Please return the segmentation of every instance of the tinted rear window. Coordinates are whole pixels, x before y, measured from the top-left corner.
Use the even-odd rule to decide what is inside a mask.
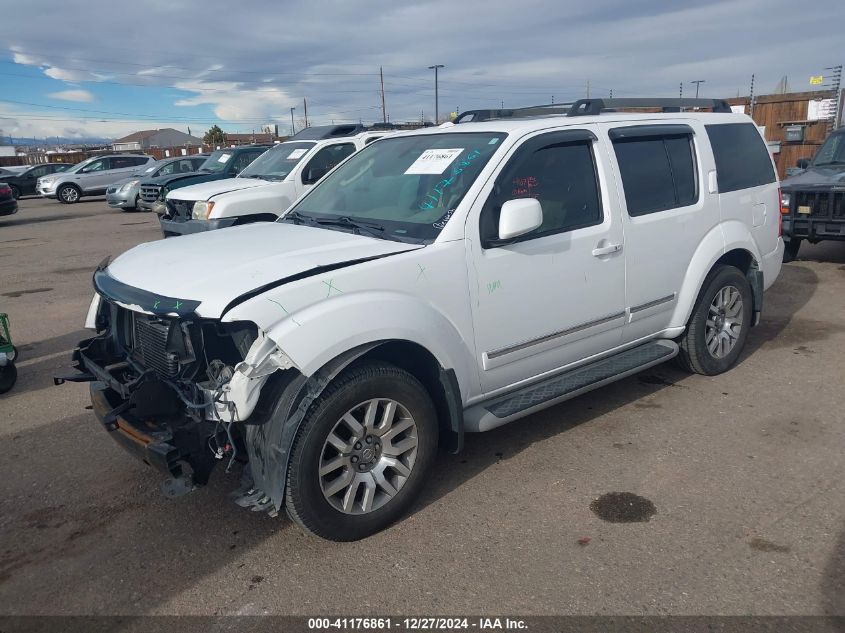
[[[712,146],[716,165],[719,192],[724,193],[775,182],[776,178],[767,148],[754,124],[750,123],[731,123],[705,126]]]
[[[698,199],[696,170],[691,134],[674,134],[658,135],[649,136],[633,136],[614,139],[613,144],[620,170],[629,215],[633,217],[694,204]]]

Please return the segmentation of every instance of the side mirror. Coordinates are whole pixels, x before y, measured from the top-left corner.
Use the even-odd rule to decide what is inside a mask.
[[[801,169],[805,169],[805,170],[809,167],[810,159],[805,157],[801,157],[803,158],[799,158],[796,162],[796,166]]]
[[[500,213],[498,233],[500,240],[506,240],[524,235],[540,227],[543,221],[543,214],[540,202],[533,198],[523,198],[510,200],[504,203]]]

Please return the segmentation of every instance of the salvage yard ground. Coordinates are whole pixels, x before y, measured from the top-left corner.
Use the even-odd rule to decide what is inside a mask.
[[[52,386],[52,373],[67,365],[91,297],[91,271],[104,258],[160,236],[155,215],[112,212],[100,198],[70,206],[34,198],[21,200],[19,214],[0,219],[0,311],[9,312],[13,337],[20,350],[18,385],[0,400],[0,436],[5,450],[0,465],[0,604],[5,614],[512,614],[845,614],[845,243],[803,247],[800,260],[787,265],[766,298],[762,325],[752,330],[744,357],[734,370],[715,378],[688,375],[664,365],[492,432],[468,438],[464,454],[440,456],[430,484],[411,515],[387,531],[360,542],[340,544],[309,537],[290,522],[244,511],[226,495],[238,482],[218,469],[209,486],[179,500],[166,500],[157,489],[161,477],[120,449],[93,418],[85,385]],[[634,522],[610,522],[626,516],[627,496],[610,493],[635,493]],[[173,270],[172,275],[192,275],[192,270]]]

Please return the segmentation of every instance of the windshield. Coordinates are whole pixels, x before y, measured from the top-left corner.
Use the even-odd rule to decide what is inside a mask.
[[[223,171],[232,156],[233,152],[230,150],[217,150],[212,153],[199,168],[199,171],[216,172]]]
[[[831,164],[845,164],[845,133],[839,133],[829,136],[816,155],[813,162],[813,166],[819,166]]]
[[[246,178],[259,178],[276,181],[281,181],[289,174],[315,144],[314,142],[286,142],[275,146],[248,165],[238,176]]]
[[[382,237],[403,241],[429,242],[436,238],[480,172],[506,136],[502,133],[448,133],[387,138],[368,146],[350,158],[329,175],[293,208],[294,214],[283,216],[282,221],[307,221],[309,216],[315,220],[333,218],[358,221],[383,228]]]

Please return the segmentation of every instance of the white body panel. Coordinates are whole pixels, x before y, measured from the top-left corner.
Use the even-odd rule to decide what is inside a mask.
[[[342,353],[365,343],[394,339],[413,342],[427,349],[445,369],[454,369],[465,408],[560,371],[651,339],[676,337],[683,332],[704,279],[716,261],[726,252],[737,248],[750,254],[768,288],[778,275],[783,244],[778,237],[777,182],[724,195],[711,190],[715,165],[704,123],[749,123],[745,115],[692,113],[642,115],[614,113],[594,117],[552,118],[462,124],[439,130],[422,130],[411,134],[493,131],[508,134],[456,207],[436,240],[426,246],[379,239],[323,228],[282,223],[243,226],[138,246],[113,262],[107,271],[119,281],[154,293],[199,301],[198,315],[228,321],[252,321],[296,369],[309,376]],[[496,247],[482,248],[478,218],[499,173],[522,144],[549,131],[586,130],[596,135],[592,146],[603,216],[598,224]],[[608,129],[633,124],[684,124],[693,128],[699,192],[696,204],[632,218],[627,213],[625,194]],[[284,183],[247,183],[238,191],[231,191],[231,179],[174,190],[172,196],[194,200],[199,191],[216,202],[212,217],[238,207],[239,198],[258,214],[284,196]],[[295,191],[306,157],[290,175]],[[185,275],[172,275],[175,269],[193,271]]]

